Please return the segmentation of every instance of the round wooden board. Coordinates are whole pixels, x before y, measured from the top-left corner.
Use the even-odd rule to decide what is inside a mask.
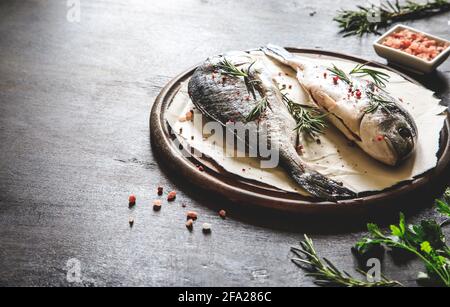
[[[285,192],[261,183],[248,180],[224,171],[212,161],[190,157],[185,157],[174,141],[174,137],[165,119],[165,113],[180,87],[181,83],[187,80],[197,67],[193,67],[176,77],[162,89],[153,106],[150,116],[150,131],[153,150],[171,171],[174,176],[180,177],[205,190],[212,192],[218,196],[243,205],[251,205],[304,214],[331,214],[347,212],[361,212],[366,209],[389,204],[399,198],[429,185],[433,180],[441,175],[450,162],[450,121],[448,116],[445,125],[441,133],[439,159],[436,167],[425,174],[411,181],[399,184],[393,187],[380,192],[360,194],[358,198],[343,200],[335,202],[320,201],[311,197],[307,197],[294,193]],[[328,56],[360,63],[368,63],[373,66],[390,70],[402,76],[412,82],[418,84],[415,80],[388,66],[356,57],[333,52],[311,49],[286,48],[291,52],[304,54]],[[196,167],[200,164],[204,166],[205,171],[201,172]]]

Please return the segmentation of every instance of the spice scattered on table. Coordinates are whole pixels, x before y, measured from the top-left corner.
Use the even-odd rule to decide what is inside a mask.
[[[129,199],[129,206],[131,207],[135,205],[136,203],[136,199],[135,195],[131,194],[133,195],[130,195],[128,201]]]
[[[160,197],[163,193],[163,187],[162,186],[158,186],[157,191],[157,193]]]
[[[162,204],[161,200],[157,199],[159,200],[154,200],[153,203],[153,210],[156,211],[160,211],[161,209]]]
[[[190,231],[194,230],[193,229],[193,221],[192,219],[188,219],[185,224],[186,228]]]
[[[192,211],[188,211],[187,214],[187,218],[188,220],[191,219],[195,221],[197,219],[198,215],[196,212]]]
[[[203,223],[202,228],[202,232],[205,234],[210,234],[211,232],[211,224],[207,223]]]
[[[201,165],[200,165],[197,167],[200,172],[203,172],[204,171],[204,167]]]
[[[226,217],[226,211],[224,210],[220,210],[219,212],[219,216],[223,219],[227,218]]]
[[[174,201],[176,197],[176,191],[173,191],[169,192],[169,193],[167,197],[167,200],[170,201]]]

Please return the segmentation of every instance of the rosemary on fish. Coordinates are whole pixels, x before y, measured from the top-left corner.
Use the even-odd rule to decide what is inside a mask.
[[[345,37],[353,35],[363,36],[364,34],[371,33],[380,35],[379,29],[384,28],[395,22],[407,20],[413,20],[426,17],[431,16],[445,12],[450,11],[450,2],[446,0],[439,0],[420,2],[409,0],[400,2],[399,0],[381,0],[379,4],[372,4],[369,6],[359,6],[354,10],[340,10],[337,15],[333,20],[337,22],[341,30]]]
[[[350,71],[350,75],[356,75],[360,77],[369,76],[374,82],[378,87],[385,87],[387,82],[389,81],[390,76],[387,74],[367,67],[366,64],[358,64]]]
[[[350,79],[346,73],[341,69],[337,67],[337,66],[333,64],[333,66],[334,67],[326,69],[329,71],[334,75],[338,77],[339,77],[339,79],[350,85],[352,84],[351,80]]]
[[[219,69],[222,74],[234,77],[242,77],[246,85],[248,92],[252,95],[255,100],[256,98],[256,85],[261,81],[251,78],[250,70],[256,62],[256,61],[252,63],[248,66],[246,70],[238,68],[238,67],[229,61],[225,57],[222,61],[215,65],[215,68]]]
[[[258,100],[256,105],[255,106],[246,117],[246,122],[254,121],[255,120],[259,118],[264,113],[268,106],[268,101],[266,97],[264,97],[259,100]]]
[[[341,80],[347,83],[347,84],[352,85],[352,81],[350,79],[349,75],[355,75],[359,77],[369,76],[378,87],[385,87],[387,82],[389,81],[390,76],[387,74],[380,71],[369,68],[364,64],[357,64],[350,72],[348,76],[344,71],[333,64],[333,67],[327,70],[331,72]]]
[[[225,58],[214,66],[219,69],[222,74],[234,77],[242,77],[246,85],[248,91],[253,97],[256,101],[256,86],[261,81],[251,78],[250,70],[256,62],[251,63],[246,70],[239,68]],[[257,119],[264,113],[268,106],[268,101],[266,97],[263,97],[257,101],[255,106],[246,117],[247,122],[253,121]]]
[[[348,75],[344,71],[335,65],[331,68],[327,68],[332,74],[338,77],[338,78],[353,87],[353,83],[350,78],[349,75],[357,75],[360,77],[368,76],[374,81],[375,85],[379,88],[385,87],[390,77],[390,76],[385,73],[366,67],[366,64],[358,64],[352,69]],[[369,89],[365,92],[369,99],[369,106],[363,111],[366,113],[373,113],[381,107],[387,112],[389,113],[392,106],[393,106],[394,102],[386,99],[380,95],[374,93],[374,91]]]
[[[286,94],[282,93],[282,98],[291,114],[296,121],[297,125],[295,129],[301,133],[307,134],[313,138],[317,136],[318,134],[322,134],[324,129],[327,127],[325,120],[327,114],[323,114],[320,110],[311,106],[304,105],[293,102]]]
[[[402,284],[397,281],[388,280],[385,276],[381,276],[381,280],[372,282],[360,280],[356,279],[346,272],[344,271],[340,271],[332,262],[325,258],[320,258],[315,250],[312,240],[306,235],[304,235],[305,240],[300,243],[300,247],[291,247],[291,251],[298,257],[292,259],[292,262],[308,272],[306,276],[314,277],[315,279],[314,283],[320,286],[360,287],[393,287],[402,286]],[[364,276],[368,275],[361,270],[357,271]]]
[[[369,91],[367,93],[369,100],[369,106],[363,111],[366,113],[373,113],[380,108],[384,110],[388,113],[390,113],[390,109],[394,104],[394,102],[386,99],[381,96]]]
[[[229,76],[238,77],[249,78],[250,74],[250,70],[254,63],[254,61],[247,69],[247,70],[240,69],[232,63],[225,58],[222,61],[215,65],[215,67],[220,69],[222,74],[229,75]]]

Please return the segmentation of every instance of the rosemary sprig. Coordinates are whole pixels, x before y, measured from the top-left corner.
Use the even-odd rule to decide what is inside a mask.
[[[421,260],[425,265],[427,273],[421,273],[421,279],[425,278],[440,285],[450,287],[450,248],[446,245],[444,236],[440,225],[432,220],[422,220],[420,224],[410,225],[406,224],[404,215],[400,213],[400,220],[399,224],[390,226],[391,232],[388,234],[383,233],[377,225],[371,224],[367,225],[370,235],[357,243],[357,249],[362,250],[366,249],[368,245],[373,246],[385,246],[394,249],[398,249],[415,256]],[[443,203],[447,206],[449,204]]]
[[[260,81],[251,77],[250,71],[253,66],[255,62],[251,63],[246,70],[238,68],[238,67],[225,58],[222,61],[215,65],[215,68],[219,69],[222,74],[234,77],[239,77],[243,78],[246,85],[248,91],[253,97],[256,101],[256,93],[257,87]],[[266,97],[263,97],[257,101],[255,106],[246,117],[247,122],[253,121],[257,119],[264,113],[268,106],[268,101]]]
[[[382,72],[366,67],[366,64],[357,64],[347,75],[344,71],[333,64],[333,67],[328,69],[332,74],[338,77],[343,81],[353,87],[353,82],[350,77],[352,75],[356,75],[359,77],[369,76],[374,81],[375,85],[379,88],[385,87],[390,77],[390,76]],[[363,111],[366,113],[373,113],[381,107],[387,112],[389,113],[391,109],[394,104],[394,102],[383,97],[381,95],[375,94],[373,90],[367,88],[366,93],[369,99],[369,106]]]
[[[389,75],[380,71],[375,70],[367,67],[366,64],[358,64],[349,72],[348,76],[344,71],[333,64],[333,68],[328,68],[328,71],[332,72],[334,75],[339,77],[339,79],[345,82],[350,85],[353,85],[349,75],[355,75],[359,77],[369,76],[379,88],[385,87],[390,77]]]
[[[222,61],[215,65],[216,68],[220,69],[222,74],[229,75],[229,76],[238,77],[249,78],[250,74],[250,70],[254,63],[254,61],[247,69],[247,70],[240,69],[232,63],[226,58],[225,57]]]
[[[436,203],[437,211],[448,218],[443,222],[439,224],[443,227],[446,226],[450,224],[450,188],[447,188],[443,197],[442,200],[436,200]]]
[[[266,97],[264,97],[260,99],[255,106],[246,117],[246,122],[248,122],[253,121],[257,119],[264,113],[268,106],[268,101]]]
[[[313,242],[309,237],[305,235],[305,240],[300,243],[300,247],[292,247],[291,250],[298,258],[293,258],[292,262],[308,272],[307,276],[314,277],[315,279],[314,283],[320,286],[360,287],[390,287],[403,286],[397,281],[392,281],[383,276],[382,275],[380,281],[371,282],[359,280],[352,277],[351,275],[344,271],[340,271],[332,262],[325,258],[320,259],[314,248]],[[367,274],[358,269],[358,272],[364,276]]]
[[[251,94],[254,99],[256,99],[256,88],[260,81],[256,79],[251,77],[250,71],[253,66],[256,62],[256,61],[252,63],[248,66],[246,70],[239,68],[231,62],[225,57],[222,61],[215,65],[215,68],[220,70],[221,74],[233,77],[241,77],[243,78],[247,88],[247,91]]]
[[[412,20],[426,17],[449,11],[450,11],[450,2],[446,0],[439,0],[429,1],[422,3],[410,0],[400,2],[399,0],[381,0],[381,5],[372,4],[369,6],[359,6],[354,10],[340,10],[337,15],[333,20],[338,23],[342,33],[344,33],[344,37],[353,35],[357,35],[361,36],[368,33],[380,34],[379,29],[391,25],[392,23],[407,20]]]
[[[295,129],[301,133],[305,133],[313,138],[317,136],[318,134],[322,134],[324,129],[327,127],[325,120],[324,120],[327,115],[322,113],[319,109],[309,106],[296,103],[289,99],[286,94],[282,93],[282,97],[289,111],[298,124]]]
[[[365,93],[367,93],[369,100],[369,106],[363,111],[366,113],[373,113],[380,108],[381,108],[388,113],[392,112],[391,111],[392,106],[394,106],[394,102],[386,99],[381,96],[382,95],[375,94],[369,91]]]
[[[334,75],[338,77],[339,77],[339,79],[350,85],[352,84],[352,83],[349,77],[343,70],[339,68],[334,64],[333,65],[333,66],[334,67],[326,69],[329,71]]]

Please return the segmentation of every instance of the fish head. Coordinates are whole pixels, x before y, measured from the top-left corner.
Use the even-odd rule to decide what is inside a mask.
[[[409,120],[403,116],[394,116],[383,122],[380,126],[380,133],[384,133],[384,137],[393,150],[396,154],[397,158],[397,164],[410,156],[414,150],[417,139],[417,129],[413,121]]]
[[[372,114],[364,118],[361,124],[361,138],[366,147],[368,153],[376,159],[388,165],[395,166],[407,158],[413,153],[417,139],[417,129],[413,121],[409,120],[409,118],[400,113],[387,116],[382,112],[375,112],[378,114]]]

